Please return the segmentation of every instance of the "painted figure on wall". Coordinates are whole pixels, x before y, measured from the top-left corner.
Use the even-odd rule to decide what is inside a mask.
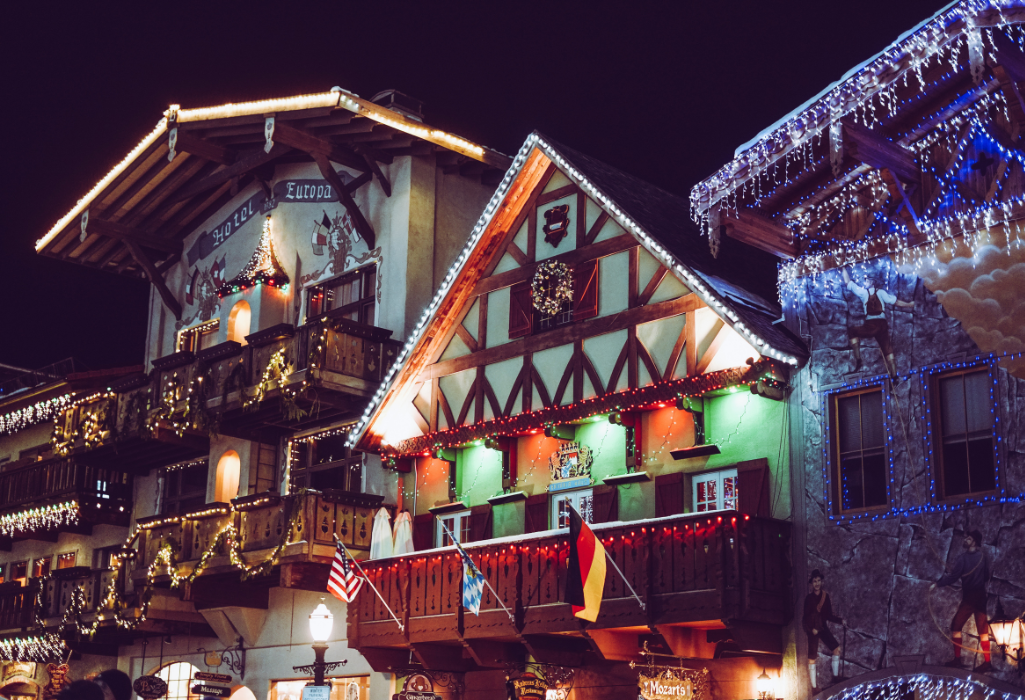
[[[865,319],[861,325],[853,325],[848,328],[849,339],[855,358],[855,372],[862,367],[862,359],[859,342],[864,338],[874,338],[878,344],[883,357],[883,361],[891,378],[896,378],[896,366],[884,304],[888,304],[901,308],[914,308],[914,303],[899,301],[896,296],[889,292],[872,286],[863,287],[854,282],[845,267],[842,272],[847,288],[862,302]]]
[[[951,622],[951,630],[955,656],[945,664],[949,667],[961,668],[963,628],[969,619],[974,616],[981,647],[984,657],[984,663],[974,670],[984,674],[992,670],[988,630],[987,607],[988,597],[986,585],[990,577],[990,565],[985,553],[981,550],[982,536],[978,530],[972,530],[964,535],[964,546],[966,551],[959,556],[952,571],[942,577],[929,588],[933,590],[938,587],[949,586],[960,580],[962,587],[962,600]]]
[[[368,260],[370,252],[366,243],[356,230],[348,211],[342,211],[332,219],[324,210],[321,220],[314,222],[311,243],[315,255],[322,255],[327,251],[332,259],[333,267],[332,274],[337,274]]]
[[[811,592],[805,597],[802,625],[808,637],[808,666],[810,681],[813,688],[817,688],[816,662],[818,655],[820,640],[832,654],[831,667],[834,682],[841,680],[840,671],[840,662],[841,646],[829,629],[827,623],[831,621],[845,626],[844,619],[834,614],[829,595],[823,588],[824,577],[817,568],[811,572],[810,580]]]

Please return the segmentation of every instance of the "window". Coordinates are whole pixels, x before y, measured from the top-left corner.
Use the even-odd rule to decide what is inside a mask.
[[[108,569],[113,565],[115,558],[120,555],[121,549],[121,545],[116,545],[104,548],[95,549],[93,553],[93,569]]]
[[[161,507],[161,515],[177,515],[197,510],[206,503],[208,468],[206,460],[198,463],[182,467],[169,467],[165,472],[163,497]]]
[[[232,308],[229,314],[227,340],[237,342],[243,345],[247,345],[246,336],[250,335],[251,321],[251,308],[248,302],[244,301],[239,301]]]
[[[592,260],[572,267],[573,281],[573,300],[564,304],[558,313],[550,315],[543,314],[533,306],[531,295],[531,282],[526,282],[514,285],[510,290],[509,325],[508,338],[522,337],[534,332],[542,332],[571,322],[595,317],[598,313],[598,291],[599,287],[598,260]],[[549,281],[549,291],[555,285],[555,281]]]
[[[19,460],[29,459],[38,461],[43,459],[45,454],[50,451],[50,444],[46,444],[40,445],[27,449],[19,451]]]
[[[168,665],[160,669],[155,675],[165,681],[168,687],[166,700],[195,700],[200,697],[191,693],[192,679],[199,669],[186,662],[177,662]]]
[[[593,523],[593,509],[594,501],[592,488],[553,494],[551,498],[551,521],[555,528],[568,528],[570,523],[569,505],[576,509],[585,523]]]
[[[934,403],[940,414],[939,430],[933,427],[935,440],[934,453],[938,456],[940,492],[944,498],[997,490],[993,436],[994,406],[991,394],[992,382],[987,368],[943,375],[934,384]]]
[[[333,318],[344,318],[368,325],[373,325],[375,321],[375,312],[377,277],[376,265],[370,265],[319,285],[310,288],[307,293],[307,309],[306,318],[309,320],[330,312]]]
[[[179,333],[177,345],[177,352],[191,352],[195,353],[212,346],[217,342],[219,326],[219,319],[213,319],[197,326],[183,330]]]
[[[73,552],[58,554],[57,557],[57,570],[75,567],[76,562],[76,553]]]
[[[36,578],[45,576],[49,574],[51,566],[51,559],[48,557],[35,559],[32,566],[32,577]]]
[[[877,387],[859,391],[833,395],[831,408],[832,432],[833,489],[838,512],[844,513],[885,506],[888,501],[887,483],[888,475],[885,453],[885,437],[883,419],[882,390]]]
[[[239,491],[240,469],[240,456],[233,450],[228,450],[219,458],[216,469],[215,502],[226,503],[238,497]]]
[[[345,428],[295,440],[291,444],[291,489],[308,488],[320,491],[331,489],[354,492],[360,492],[362,488],[363,453],[352,449],[346,446],[347,434]]]
[[[436,537],[439,546],[444,547],[452,544],[452,540],[448,533],[452,534],[461,545],[471,541],[471,510],[465,510],[437,516]]]
[[[700,474],[692,476],[693,512],[704,512],[728,509],[737,510],[739,505],[738,494],[738,473],[736,469],[730,469]]]
[[[277,446],[263,443],[252,443],[251,455],[255,455],[255,460],[251,457],[248,478],[248,495],[277,490]]]
[[[369,676],[324,679],[330,684],[329,700],[366,700],[370,697]],[[270,700],[301,700],[303,688],[307,685],[307,680],[285,680],[281,681],[270,681]],[[238,700],[237,694],[233,694],[229,700]]]
[[[10,565],[10,580],[19,582],[23,586],[27,585],[28,573],[28,561],[22,561],[20,562],[15,562]]]

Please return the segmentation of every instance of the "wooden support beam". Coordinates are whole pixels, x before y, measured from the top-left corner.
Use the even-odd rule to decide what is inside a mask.
[[[176,140],[176,149],[224,165],[230,165],[236,161],[236,153],[230,150],[179,130]]]
[[[160,252],[180,255],[182,248],[182,242],[145,233],[119,223],[98,219],[89,219],[87,226],[87,233],[96,233],[116,240],[127,241],[131,240],[140,245]]]
[[[363,158],[367,166],[377,179],[387,197],[391,197],[391,187],[390,183],[379,167],[375,158],[371,156],[366,148],[359,146],[354,146],[354,151]]]
[[[184,188],[170,198],[168,203],[177,203],[188,199],[196,195],[229,182],[233,179],[273,160],[292,150],[290,146],[280,143],[276,143],[268,154],[262,150],[239,158],[233,164],[213,173],[199,181]]]
[[[322,174],[330,185],[338,192],[339,200],[349,213],[357,231],[365,240],[369,249],[373,250],[376,245],[376,237],[372,228],[359,209],[348,190],[348,189],[330,163],[327,156],[318,153],[312,154]]]
[[[879,173],[886,184],[893,200],[900,203],[894,209],[894,213],[902,218],[910,232],[916,235],[920,235],[919,217],[914,205],[900,180],[887,168],[882,168]]]
[[[724,213],[723,223],[726,227],[726,233],[731,237],[759,249],[780,257],[793,258],[797,252],[792,233],[787,227],[764,215],[753,210],[748,209],[737,212]]]
[[[896,175],[908,182],[917,183],[921,181],[921,171],[913,154],[901,146],[887,139],[877,132],[847,120],[842,122],[844,146],[844,150],[855,159],[879,169],[888,169]]]
[[[274,142],[284,144],[305,152],[313,156],[324,156],[332,161],[362,172],[368,170],[367,162],[360,156],[349,149],[312,134],[279,121],[275,123],[273,138]]]
[[[182,309],[180,304],[167,287],[162,275],[158,272],[153,263],[134,240],[128,239],[123,241],[138,264],[142,267],[150,281],[158,291],[165,305],[174,315],[176,319],[180,320],[182,316]]]
[[[1014,41],[1007,36],[1002,30],[994,29],[991,34],[994,48],[996,63],[1003,68],[1009,78],[1015,82],[1025,82],[1025,55]]]
[[[1008,109],[1008,116],[1013,123],[1020,126],[1025,124],[1025,102],[1016,82],[1011,78],[1009,73],[1005,67],[1001,65],[994,65],[993,72],[1001,87]]]

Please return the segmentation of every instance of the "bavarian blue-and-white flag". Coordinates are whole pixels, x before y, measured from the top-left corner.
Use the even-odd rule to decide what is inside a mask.
[[[463,563],[462,594],[462,605],[469,611],[479,616],[484,580],[483,576],[463,549],[458,547]]]

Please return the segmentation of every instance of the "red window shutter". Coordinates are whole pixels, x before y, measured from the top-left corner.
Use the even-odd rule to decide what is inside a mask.
[[[603,523],[618,521],[618,487],[611,485],[601,485],[593,487],[592,523]]]
[[[545,493],[530,496],[526,499],[524,512],[525,516],[524,530],[524,534],[543,531],[548,529],[548,495]]]
[[[435,519],[433,514],[429,513],[414,516],[412,523],[412,531],[414,550],[421,551],[433,548],[434,530],[434,525]]]
[[[478,541],[487,540],[492,538],[492,507],[489,503],[484,505],[474,506],[470,508],[470,531],[471,541]]]
[[[577,321],[595,317],[598,313],[598,260],[594,260],[576,266],[573,271],[574,279],[573,320]]]
[[[684,492],[683,488],[684,472],[676,472],[655,477],[656,501],[656,517],[662,517],[684,513]]]
[[[510,339],[526,336],[531,332],[532,320],[532,308],[530,283],[520,283],[510,288],[509,326],[508,335]]]

